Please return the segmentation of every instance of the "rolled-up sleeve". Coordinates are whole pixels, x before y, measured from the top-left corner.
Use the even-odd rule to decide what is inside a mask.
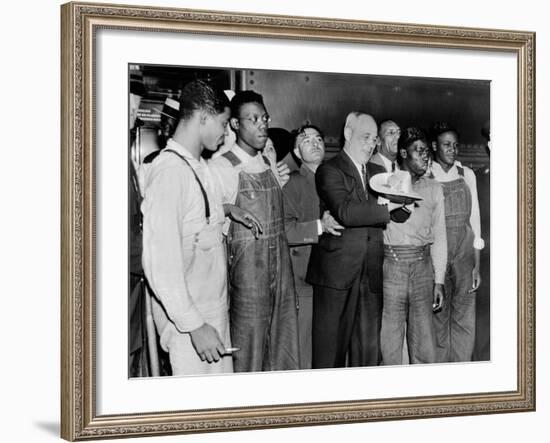
[[[305,190],[300,187],[308,185],[297,177],[292,175],[289,181],[283,189],[284,217],[285,228],[288,242],[291,246],[317,243],[319,236],[322,232],[322,225],[320,230],[320,219],[306,220],[303,218],[300,210],[302,203],[300,198]]]
[[[435,205],[432,220],[432,231],[434,239],[431,249],[431,257],[434,270],[434,279],[436,284],[444,284],[447,262],[447,238],[446,234],[444,196],[441,186],[438,186],[434,188],[434,197]]]
[[[152,290],[163,306],[169,318],[180,332],[189,332],[201,326],[204,322],[189,293],[184,270],[184,254],[191,251],[184,251],[182,245],[183,223],[187,203],[185,197],[190,195],[193,177],[191,172],[177,166],[168,166],[150,173],[145,190],[145,197],[142,204],[143,220],[143,265],[145,273]]]

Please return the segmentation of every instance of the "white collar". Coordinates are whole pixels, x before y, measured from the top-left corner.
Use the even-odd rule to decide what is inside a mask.
[[[395,169],[398,169],[397,162],[395,161],[393,162],[382,154],[380,153],[378,153],[379,157],[383,163],[384,166],[387,172],[392,172],[392,165],[395,164]]]
[[[254,159],[258,159],[258,156],[261,156],[261,151],[257,151],[257,154],[254,156],[252,156],[245,151],[235,142],[231,149],[232,152],[236,155],[243,165],[247,164],[248,163]]]
[[[360,173],[361,176],[361,174],[363,165],[362,165],[354,159],[347,149],[345,148],[342,149],[351,160],[356,167]]]
[[[453,166],[447,171],[446,172],[438,162],[434,160],[432,163],[432,173],[437,176],[451,175],[452,174],[457,173],[457,167],[462,167],[461,161],[455,160]]]
[[[174,140],[175,139],[171,138],[167,141],[167,144],[165,149],[170,149],[177,152],[177,153],[181,155],[187,159],[192,161],[199,162],[204,161],[201,156],[199,160],[195,159],[188,149]]]

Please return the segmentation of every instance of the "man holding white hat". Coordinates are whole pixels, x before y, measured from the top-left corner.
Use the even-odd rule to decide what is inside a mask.
[[[432,320],[432,312],[441,308],[444,294],[443,288],[447,258],[447,247],[443,192],[440,184],[425,175],[428,164],[428,149],[426,137],[422,131],[416,128],[407,128],[400,136],[398,144],[401,172],[381,174],[372,178],[370,182],[373,189],[391,201],[416,205],[411,212],[405,208],[399,210],[409,213],[406,222],[397,223],[393,220],[388,223],[384,231],[383,298],[382,326],[380,336],[383,365],[402,364],[402,354],[405,331],[406,331],[410,363],[431,363],[436,361],[435,333]]]
[[[347,364],[355,366],[375,366],[379,364],[381,300],[371,289],[369,282],[368,249],[369,226],[384,226],[394,216],[389,212],[403,205],[391,203],[380,205],[369,195],[366,165],[372,154],[378,139],[376,122],[373,117],[362,112],[352,112],[347,115],[344,130],[344,146],[340,153],[321,165],[316,172],[315,179],[323,213],[327,209],[344,229],[341,236],[322,235],[317,244],[313,245],[306,278],[307,283],[313,285],[312,368],[342,367]],[[365,315],[357,314],[360,309],[365,309]],[[364,334],[355,333],[358,327]]]

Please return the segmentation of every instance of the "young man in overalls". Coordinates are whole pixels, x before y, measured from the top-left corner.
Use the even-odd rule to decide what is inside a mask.
[[[233,222],[229,226],[227,233],[228,247],[231,339],[234,346],[241,349],[233,354],[234,372],[290,370],[299,368],[297,305],[289,249],[285,233],[283,209],[283,196],[276,169],[262,153],[268,137],[268,126],[270,118],[266,111],[262,96],[252,91],[244,91],[236,94],[231,101],[231,128],[236,132],[237,141],[229,151],[211,161],[211,166],[224,185],[224,200],[247,210],[258,218],[264,230],[256,239],[252,232]]]
[[[173,375],[225,373],[233,370],[229,327],[227,289],[227,264],[222,232],[225,215],[230,215],[251,227],[252,218],[236,208],[223,205],[221,188],[201,155],[203,148],[214,152],[223,141],[230,113],[228,100],[223,93],[200,81],[193,81],[185,86],[181,94],[179,121],[172,138],[168,140],[166,147],[153,162],[146,178],[142,207],[143,219],[143,266],[149,284],[155,296],[153,300],[153,315],[162,348],[168,352]]]
[[[476,304],[476,291],[481,282],[480,271],[480,251],[485,246],[481,236],[479,207],[475,175],[471,169],[463,165],[457,160],[458,132],[447,123],[440,122],[432,125],[432,147],[435,156],[432,168],[433,177],[442,184],[445,202],[445,215],[448,249],[448,261],[445,282],[445,292],[447,301],[442,310],[434,315],[437,340],[437,362],[447,362],[470,361],[472,358],[475,340]]]

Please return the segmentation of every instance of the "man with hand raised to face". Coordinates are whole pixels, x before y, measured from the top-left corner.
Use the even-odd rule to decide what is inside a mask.
[[[261,95],[253,91],[243,91],[236,94],[231,101],[231,116],[230,123],[237,136],[236,142],[229,151],[210,161],[213,169],[223,184],[224,200],[248,210],[260,220],[264,231],[255,236],[241,225],[231,222],[227,230],[228,249],[231,338],[234,346],[241,349],[233,354],[235,372],[290,370],[299,368],[297,304],[288,244],[284,227],[283,196],[276,168],[262,153],[268,139],[268,127],[271,119],[267,111]]]
[[[254,217],[239,208],[223,204],[221,188],[201,154],[204,149],[215,151],[222,142],[230,113],[229,104],[224,94],[198,79],[186,85],[181,93],[178,123],[172,138],[168,140],[166,147],[152,164],[146,178],[142,205],[143,221],[143,267],[153,294],[153,316],[162,347],[168,352],[173,375],[204,374],[233,372],[228,313],[227,280],[227,265],[222,229],[226,214],[254,230],[261,229]]]

